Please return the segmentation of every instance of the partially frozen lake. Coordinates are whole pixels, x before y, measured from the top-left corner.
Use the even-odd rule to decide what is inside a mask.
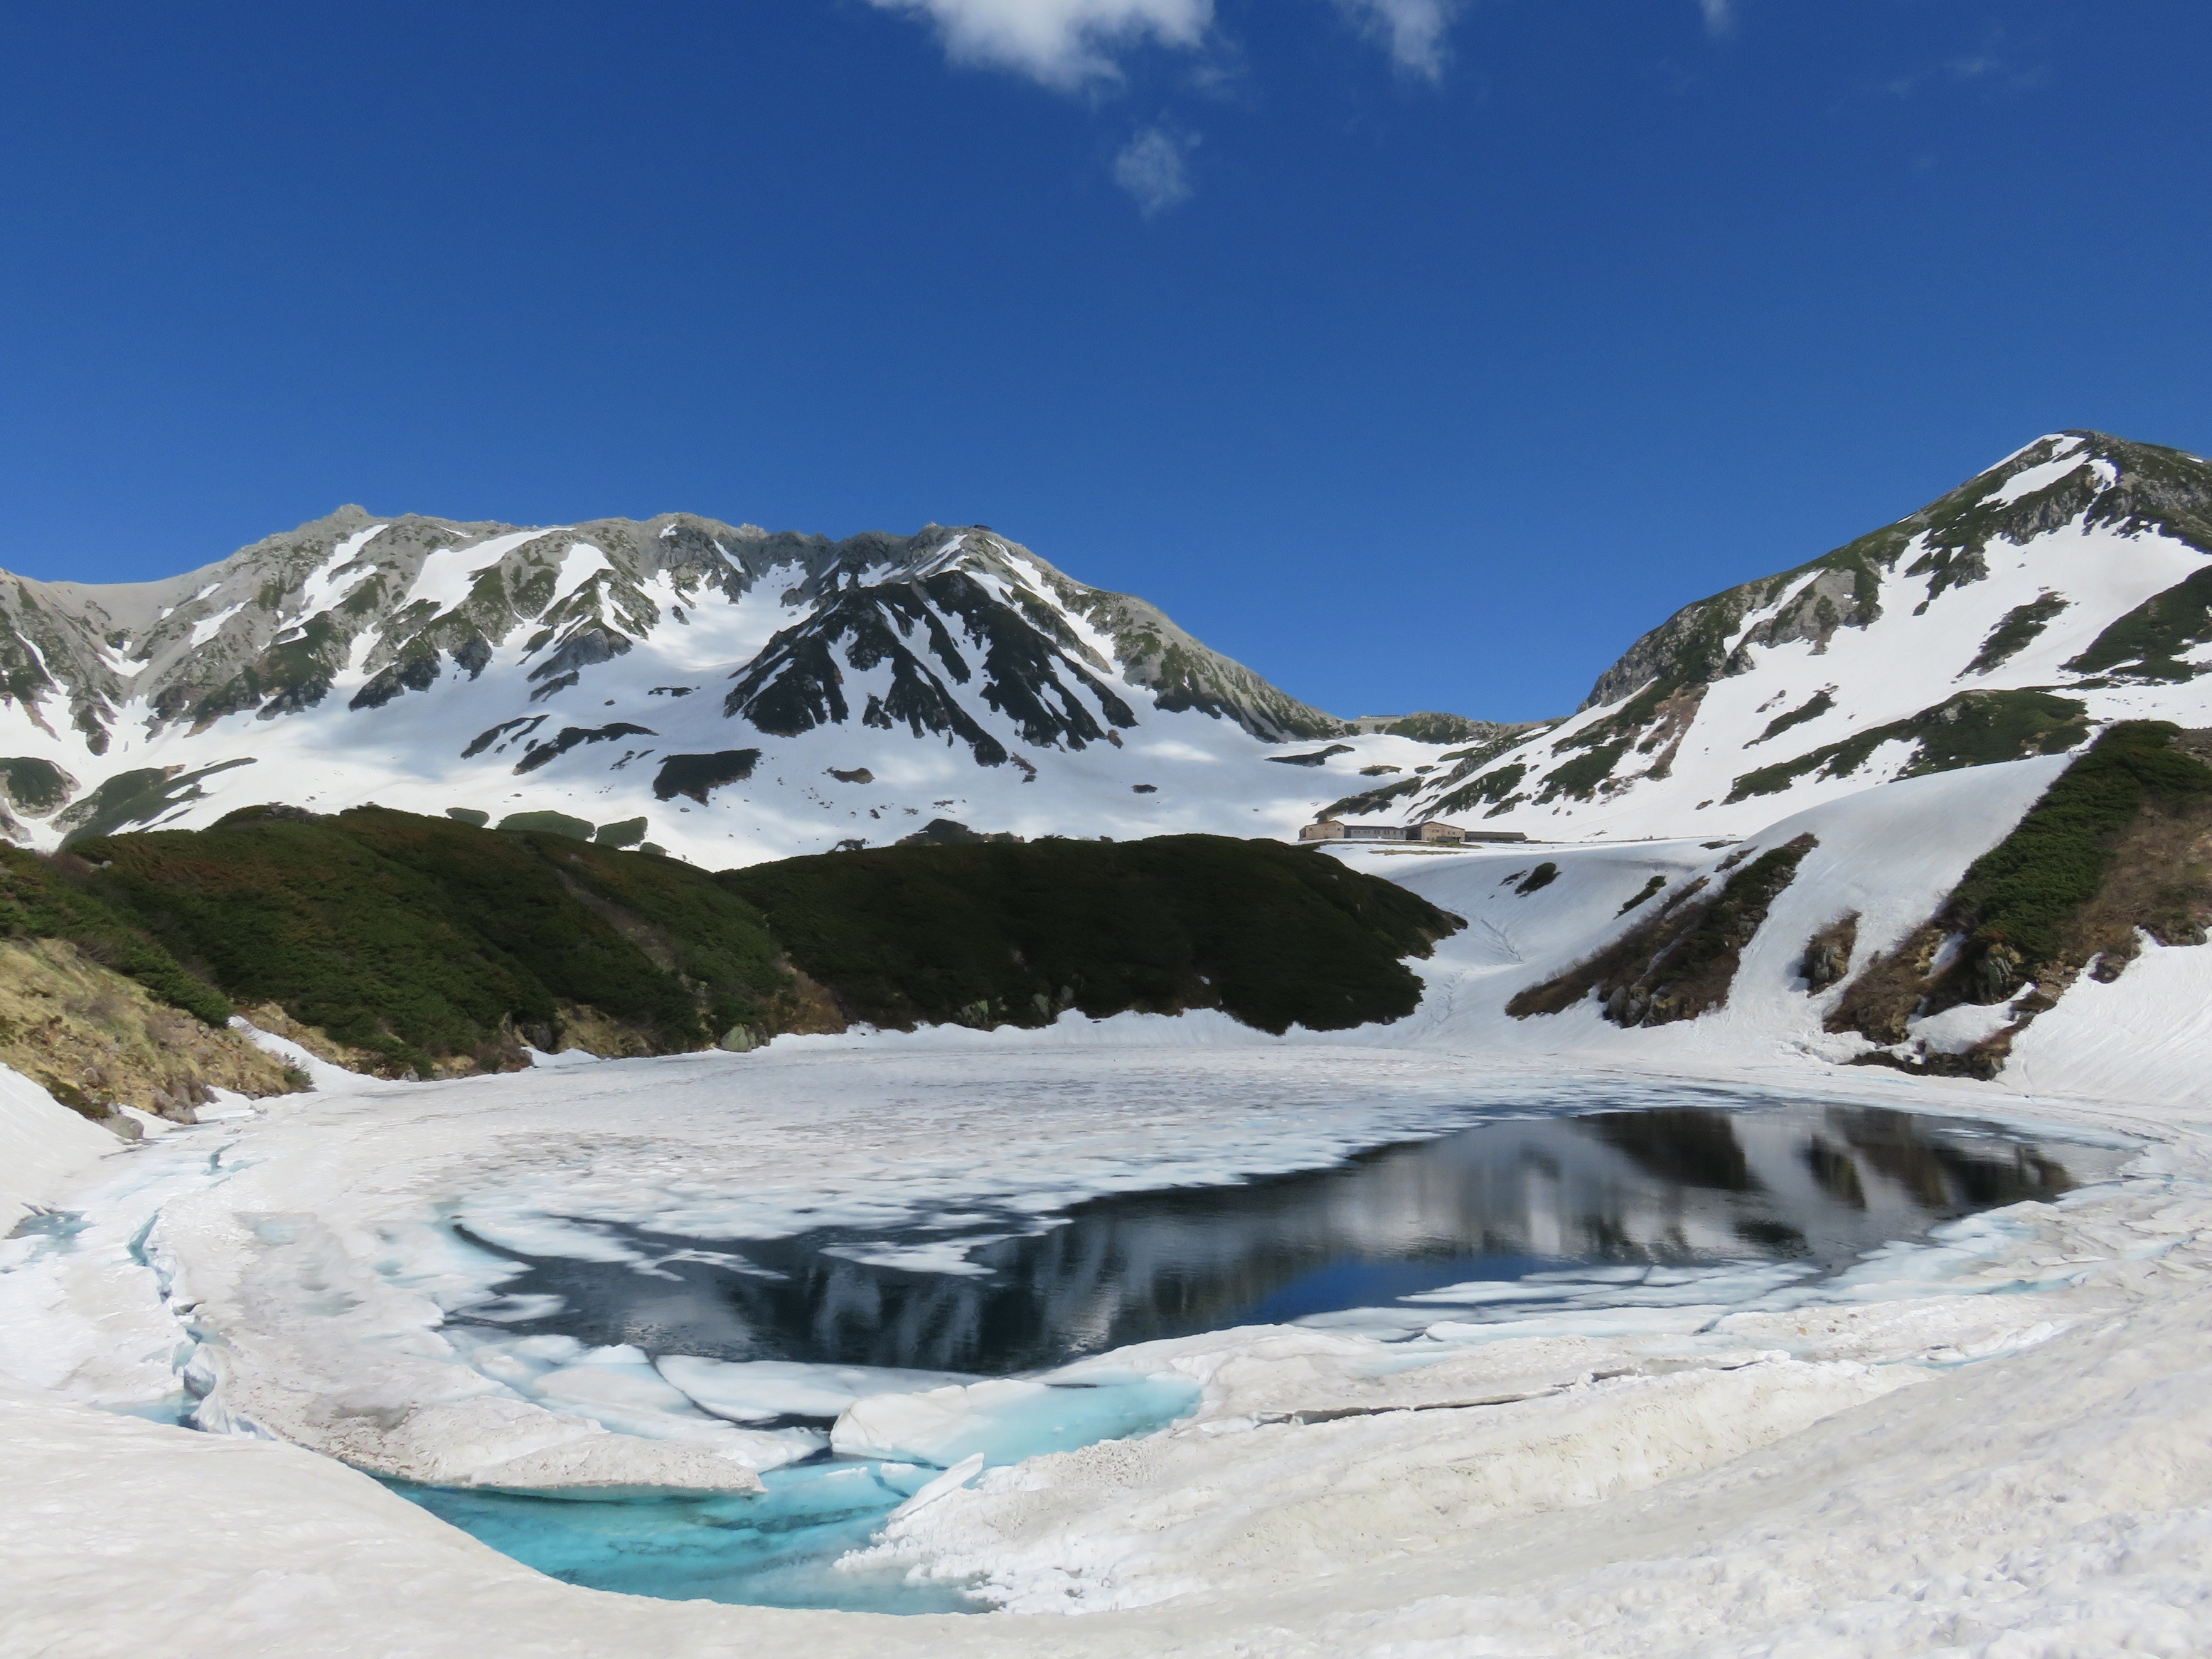
[[[1055,1368],[1143,1343],[1249,1325],[1303,1322],[1404,1345],[1407,1360],[1506,1335],[1695,1332],[1728,1311],[1832,1296],[1872,1267],[1911,1279],[1912,1253],[1940,1259],[1945,1234],[1978,1213],[2108,1179],[2130,1156],[2118,1146],[2042,1137],[1991,1123],[1838,1104],[1604,1109],[1567,1114],[1491,1109],[1431,1138],[1380,1146],[1325,1168],[1213,1184],[1111,1193],[1048,1211],[1007,1198],[944,1200],[885,1225],[803,1224],[774,1237],[696,1237],[599,1218],[586,1234],[556,1224],[490,1238],[456,1219],[458,1237],[511,1265],[497,1302],[454,1311],[448,1332],[510,1365],[657,1371],[702,1409],[750,1428],[793,1436],[798,1460],[766,1472],[766,1495],[601,1499],[401,1489],[501,1550],[568,1581],[639,1595],[919,1613],[969,1607],[957,1589],[836,1566],[945,1468],[972,1456],[990,1467],[1162,1427],[1197,1404],[1197,1388],[1171,1376],[1090,1368],[1058,1380]],[[810,1449],[855,1399],[1018,1375],[1031,1379],[1003,1395],[975,1390],[965,1418],[915,1443]],[[567,1252],[520,1248],[536,1236]]]
[[[543,1318],[499,1321],[505,1334],[560,1333],[593,1346],[631,1344],[649,1353],[1002,1375],[1037,1370],[1141,1341],[1385,1307],[1473,1307],[1523,1312],[1589,1287],[1792,1279],[1838,1268],[1885,1243],[1920,1238],[1939,1223],[2026,1200],[2051,1200],[2117,1166],[2111,1150],[2034,1139],[1990,1124],[1859,1107],[1780,1105],[1759,1111],[1686,1107],[1548,1116],[1500,1114],[1443,1136],[1375,1149],[1329,1168],[1224,1184],[1109,1194],[1047,1215],[994,1206],[941,1211],[896,1231],[835,1226],[733,1244],[613,1225],[602,1230],[627,1247],[613,1261],[501,1251],[528,1270],[505,1283],[510,1306],[558,1306]]]

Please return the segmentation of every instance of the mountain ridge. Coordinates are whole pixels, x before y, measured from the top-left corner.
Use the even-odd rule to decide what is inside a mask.
[[[1424,819],[1471,812],[1529,833],[1698,832],[1699,812],[1724,833],[1747,833],[1769,807],[1729,812],[1778,792],[1820,798],[1919,772],[2080,747],[2112,721],[2154,716],[2195,726],[2212,714],[2212,699],[2191,688],[2212,665],[2202,654],[2212,628],[2212,465],[2179,451],[2078,429],[2039,438],[1917,512],[1792,568],[1692,602],[1638,638],[1603,672],[1575,714],[1520,744],[1477,753],[1383,805]]]
[[[1049,765],[1164,720],[1214,752],[1339,736],[1347,726],[1207,647],[1145,600],[1081,583],[993,531],[930,526],[910,538],[870,532],[839,541],[677,514],[538,528],[371,514],[351,505],[175,578],[113,586],[0,577],[0,725],[22,754],[0,763],[12,839],[33,846],[137,824],[204,823],[252,798],[354,805],[409,789],[393,805],[473,811],[486,794],[519,809],[572,812],[590,789],[581,763],[708,762],[779,738],[841,738],[848,749],[813,777],[880,776],[884,733],[950,746],[973,769],[1006,769],[1026,783]],[[865,798],[872,821],[962,799],[963,771],[908,764],[910,787]],[[662,837],[713,862],[826,848],[820,836],[783,836],[763,823],[758,849],[702,848],[666,824]],[[348,756],[398,735],[383,776],[349,776]],[[222,774],[283,760],[277,788]],[[683,710],[687,740],[663,743],[676,702],[714,687]],[[578,720],[586,682],[616,693]],[[439,702],[443,731],[426,731],[417,704]],[[532,789],[497,789],[500,775],[530,777]],[[613,684],[656,659],[643,684]]]
[[[2076,430],[2039,437],[1920,510],[1810,560],[1687,605],[1632,642],[1563,720],[1510,724],[1442,715],[1339,719],[1206,647],[1144,599],[1085,584],[982,526],[830,538],[678,514],[532,528],[342,509],[175,578],[112,586],[0,578],[0,832],[33,848],[141,826],[202,827],[241,805],[278,800],[325,812],[367,804],[489,822],[559,823],[620,846],[648,843],[713,867],[896,841],[939,818],[988,832],[1130,838],[1186,832],[1290,836],[1315,818],[1455,820],[1544,839],[1748,834],[1784,811],[1918,772],[2079,749],[2117,720],[2212,721],[2212,465],[2179,451]]]

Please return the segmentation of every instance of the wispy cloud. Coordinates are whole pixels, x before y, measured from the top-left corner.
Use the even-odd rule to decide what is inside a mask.
[[[1140,131],[1115,158],[1112,169],[1115,182],[1133,198],[1146,217],[1152,217],[1188,199],[1193,192],[1187,157],[1198,143],[1196,136],[1176,133],[1163,124]]]
[[[1393,61],[1401,72],[1432,82],[1440,81],[1450,57],[1446,35],[1460,4],[1460,0],[1337,0],[1340,8],[1362,27],[1364,32],[1383,42]]]
[[[1214,24],[1214,0],[869,0],[878,9],[919,15],[933,21],[954,61],[1013,71],[1057,89],[1070,90],[1119,78],[1122,57],[1146,45],[1191,52],[1208,47]],[[1339,9],[1383,47],[1402,73],[1434,82],[1441,79],[1450,58],[1447,33],[1465,0],[1335,0]],[[1729,0],[1699,0],[1709,18],[1725,15]]]
[[[1945,68],[1953,79],[1966,83],[1980,83],[1999,91],[2027,91],[2041,87],[2051,78],[2048,68],[2043,64],[2026,63],[1996,53],[1976,53],[1954,59]]]
[[[953,60],[1018,72],[1052,88],[1066,90],[1119,76],[1119,54],[1146,43],[1186,50],[1201,46],[1212,23],[1212,0],[870,0],[880,9],[921,14],[935,21]]]
[[[933,24],[953,62],[1012,72],[1057,90],[1078,93],[1121,80],[1123,59],[1146,47],[1200,56],[1198,80],[1235,55],[1235,42],[1215,32],[1215,0],[868,0],[878,9],[908,15]],[[1434,83],[1441,82],[1452,59],[1449,34],[1467,0],[1333,0],[1340,14],[1385,51],[1401,75]],[[1149,217],[1187,200],[1194,191],[1188,161],[1198,138],[1164,122],[1140,130],[1115,158],[1112,176]],[[1717,38],[1734,27],[1735,0],[1697,0],[1708,33]]]
[[[2027,60],[2012,52],[2002,35],[1993,34],[1982,51],[1955,57],[1937,64],[1901,74],[1877,83],[1875,90],[1891,98],[1908,99],[1927,89],[1946,86],[1975,88],[1989,97],[2022,93],[2039,88],[2048,82],[2051,75],[2047,64]]]

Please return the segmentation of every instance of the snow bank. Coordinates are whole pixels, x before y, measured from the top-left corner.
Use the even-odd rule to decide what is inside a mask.
[[[101,1157],[123,1149],[118,1138],[55,1101],[43,1088],[10,1068],[0,1065],[0,1231],[3,1236],[33,1209],[49,1206]]]
[[[2140,954],[2108,985],[2082,975],[2056,1006],[2017,1037],[2002,1079],[2008,1085],[2034,1092],[2083,1096],[2107,1095],[2174,1109],[2205,1109],[2212,1100],[2212,945],[2165,947],[2145,935]]]
[[[1812,934],[1848,915],[1858,917],[1854,969],[1906,936],[1937,908],[1973,860],[2003,838],[2069,763],[2062,756],[1930,775],[1869,789],[1792,814],[1741,840],[1491,848],[1422,859],[1371,853],[1338,854],[1348,862],[1397,881],[1470,923],[1417,967],[1428,986],[1421,1008],[1403,1023],[1361,1033],[1361,1040],[1526,1060],[1544,1054],[1700,1076],[1821,1073],[1871,1046],[1856,1036],[1831,1037],[1821,1026],[1844,988],[1808,995],[1799,967]],[[1622,1030],[1604,1019],[1592,999],[1560,1013],[1513,1019],[1504,1010],[1511,995],[1585,960],[1702,877],[1711,892],[1757,854],[1809,833],[1817,842],[1746,951],[1726,1006],[1691,1021]],[[1559,871],[1550,884],[1523,895],[1517,882],[1541,860]],[[1666,883],[1659,894],[1623,913],[1654,875]]]
[[[1700,1654],[2201,1650],[2212,1646],[2212,1140],[2200,1127],[2212,948],[2150,949],[2111,986],[2086,979],[2030,1030],[1997,1083],[1937,1083],[1852,1067],[1796,969],[1811,933],[1855,911],[1860,959],[1909,933],[2064,764],[2048,759],[1898,783],[1813,807],[1733,846],[1674,842],[1352,858],[1470,919],[1422,969],[1430,992],[1416,1016],[1391,1028],[1273,1040],[1211,1016],[781,1040],[769,1048],[398,1086],[367,1081],[162,1138],[72,1194],[73,1223],[0,1246],[0,1370],[44,1393],[0,1392],[0,1595],[11,1636],[39,1653],[556,1652],[1152,1655]],[[1480,1106],[1532,1110],[1680,1100],[1686,1079],[1715,1091],[2008,1116],[2150,1142],[2126,1179],[1962,1221],[1814,1285],[1787,1264],[1445,1286],[1383,1310],[1146,1345],[1028,1380],[732,1362],[513,1334],[514,1262],[473,1240],[656,1273],[641,1224],[726,1247],[834,1224],[911,1251],[914,1231],[957,1214],[969,1232],[927,1245],[933,1271],[959,1271],[976,1227],[1024,1231],[1085,1196],[1322,1166],[1361,1146],[1443,1131]],[[379,1471],[454,1485],[736,1489],[821,1445],[912,1462],[915,1492],[863,1565],[985,1586],[1006,1607],[1088,1619],[885,1620],[641,1601],[569,1589],[505,1562],[338,1465],[268,1435]],[[1622,1031],[1583,1007],[1514,1022],[1503,1004],[1634,924],[1620,908],[1658,874],[1669,890],[1802,832],[1820,842],[1747,951],[1728,1007],[1679,1026]],[[94,1413],[93,1404],[191,1413],[201,1435]],[[837,1419],[830,1432],[760,1427],[787,1413]],[[1081,1443],[1181,1412],[1164,1433]],[[197,1516],[191,1552],[173,1547],[177,1513]],[[21,1122],[73,1130],[27,1098]],[[1519,892],[1540,860],[1558,878]]]
[[[891,1620],[641,1601],[577,1589],[526,1572],[337,1464],[283,1444],[186,1432],[100,1413],[53,1395],[0,1390],[0,1593],[12,1644],[49,1656],[408,1653],[422,1659],[575,1651],[787,1655],[1317,1656],[1891,1654],[2203,1650],[2212,1638],[2212,1410],[2204,1334],[2212,1328],[2212,1141],[2181,1127],[2126,1181],[2004,1217],[1984,1267],[2012,1276],[2012,1293],[1898,1296],[1731,1316],[1702,1336],[1542,1337],[1405,1355],[1359,1335],[1277,1328],[1219,1333],[1089,1362],[1184,1379],[1201,1402],[1167,1434],[1030,1459],[995,1471],[959,1464],[892,1522],[878,1555],[932,1577],[979,1570],[1013,1607],[1092,1617]],[[1237,1060],[1249,1087],[1269,1077],[1249,1054]],[[191,1548],[176,1547],[178,1516],[191,1516]],[[2074,1108],[2075,1121],[2144,1124]],[[332,1137],[359,1144],[365,1116]]]
[[[891,1522],[873,1555],[933,1576],[983,1582],[999,1603],[1018,1612],[1095,1612],[1155,1604],[1194,1593],[1282,1588],[1318,1574],[1344,1578],[1404,1556],[1408,1529],[1438,1524],[1465,1534],[1538,1514],[1598,1504],[1723,1463],[1834,1413],[1925,1380],[1918,1372],[1843,1362],[1817,1364],[1781,1358],[1593,1382],[1482,1409],[1388,1410],[1301,1425],[1279,1424],[1212,1433],[1187,1431],[1103,1444],[1022,1465]]]

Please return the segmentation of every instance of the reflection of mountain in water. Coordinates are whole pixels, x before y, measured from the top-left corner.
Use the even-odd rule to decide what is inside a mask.
[[[1972,1211],[2057,1194],[2117,1165],[2118,1153],[2030,1142],[1992,1127],[1888,1111],[1785,1107],[1747,1113],[1687,1109],[1493,1120],[1437,1140],[1384,1148],[1331,1169],[1246,1183],[1106,1197],[1073,1207],[1045,1231],[1006,1237],[1034,1218],[976,1218],[886,1240],[829,1232],[741,1245],[751,1273],[709,1263],[663,1261],[650,1277],[618,1265],[538,1259],[510,1290],[562,1295],[570,1311],[531,1328],[665,1352],[1004,1373],[1138,1341],[1387,1302],[1443,1285],[1575,1265],[1797,1259],[1826,1268]],[[969,1273],[924,1272],[898,1261],[926,1247],[939,1263],[958,1262],[963,1239]],[[646,1249],[695,1243],[635,1233]]]

